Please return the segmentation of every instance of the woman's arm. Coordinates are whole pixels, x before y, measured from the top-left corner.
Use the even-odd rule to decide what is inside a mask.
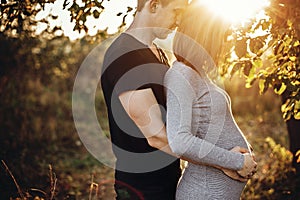
[[[167,101],[167,134],[170,148],[177,156],[184,157],[193,162],[205,164],[235,170],[239,170],[243,169],[245,160],[244,155],[240,153],[230,151],[219,147],[214,144],[195,136],[191,133],[192,121],[192,112],[193,100],[195,97],[195,93],[193,88],[185,78],[183,75],[176,71],[171,69],[166,73]]]

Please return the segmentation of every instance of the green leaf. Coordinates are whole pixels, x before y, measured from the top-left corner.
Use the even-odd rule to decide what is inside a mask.
[[[84,23],[86,22],[86,17],[88,17],[84,14],[82,14],[79,19]]]
[[[94,10],[93,13],[94,18],[98,19],[100,15],[100,12],[96,10]]]
[[[246,81],[245,87],[247,88],[251,88],[253,84],[256,80],[258,78],[254,77],[252,78],[248,78]]]
[[[253,59],[252,64],[255,66],[253,67],[259,68],[263,66],[263,62],[261,58],[258,58],[254,60]]]

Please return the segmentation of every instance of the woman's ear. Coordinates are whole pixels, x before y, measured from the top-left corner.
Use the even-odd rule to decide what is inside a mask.
[[[158,7],[159,3],[159,1],[157,0],[150,0],[150,8],[149,8],[151,13],[155,13]]]

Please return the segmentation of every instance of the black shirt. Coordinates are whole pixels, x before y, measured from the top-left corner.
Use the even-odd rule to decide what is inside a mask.
[[[162,107],[163,120],[165,120],[166,99],[165,98],[163,83],[164,76],[168,68],[165,63],[161,62],[146,45],[140,42],[130,35],[123,33],[114,41],[105,54],[101,79],[101,84],[107,107],[110,131],[111,139],[113,146],[113,151],[117,159],[115,175],[116,180],[129,185],[143,193],[145,198],[152,199],[151,194],[159,196],[159,192],[162,196],[168,194],[167,199],[173,199],[175,194],[176,187],[180,174],[179,160],[157,149],[150,146],[139,129],[131,119],[123,108],[118,97],[122,92],[149,88],[152,89],[157,101]],[[150,192],[150,196],[146,195]]]

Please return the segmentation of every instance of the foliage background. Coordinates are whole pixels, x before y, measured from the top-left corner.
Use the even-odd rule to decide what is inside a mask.
[[[0,142],[1,149],[0,159],[4,161],[20,186],[21,192],[17,190],[15,183],[2,162],[0,169],[0,195],[1,199],[24,197],[31,199],[38,197],[50,200],[53,193],[56,199],[110,199],[114,196],[112,189],[113,170],[103,165],[91,156],[84,148],[76,132],[72,116],[71,100],[73,83],[78,69],[83,60],[94,47],[108,36],[105,32],[99,31],[96,37],[87,36],[79,40],[71,41],[59,33],[59,27],[50,28],[37,37],[33,34],[35,19],[31,17],[36,13],[36,8],[41,9],[45,4],[54,1],[16,1],[16,5],[7,8],[8,16],[1,15],[1,24],[6,24],[8,28],[1,26],[0,37]],[[226,89],[232,98],[233,111],[238,124],[255,149],[257,160],[259,164],[259,171],[248,184],[241,199],[299,199],[300,183],[291,164],[292,154],[288,151],[289,145],[288,135],[280,108],[282,103],[280,97],[269,91],[263,95],[259,95],[259,83],[254,83],[254,87],[245,89],[242,77],[237,75],[226,81]],[[73,6],[70,11],[78,24],[77,29],[85,29],[80,26],[85,15],[94,14],[97,18],[98,13],[88,9],[95,1],[83,1],[87,4],[80,7]],[[99,113],[106,113],[103,98],[99,88],[96,100],[96,108]],[[107,132],[107,119],[99,117],[99,121]],[[33,7],[34,3],[41,7]],[[50,164],[53,170],[48,170]],[[53,179],[58,179],[55,185]],[[123,18],[127,14],[120,14]],[[10,8],[15,11],[10,13]]]
[[[81,143],[74,127],[71,109],[71,92],[76,73],[82,61],[97,43],[90,43],[89,37],[71,42],[67,38],[58,37],[48,41],[32,38],[25,41],[16,38],[7,40],[2,38],[1,44],[1,93],[0,104],[1,114],[0,118],[1,124],[0,129],[1,157],[6,163],[18,182],[24,194],[37,195],[41,197],[50,197],[51,187],[49,171],[49,164],[51,164],[57,180],[55,191],[58,199],[67,198],[88,199],[91,193],[90,187],[92,183],[102,184],[96,199],[109,199],[113,195],[111,182],[107,181],[113,178],[112,170],[102,165],[89,154]],[[291,154],[288,150],[288,138],[285,124],[281,117],[280,106],[281,102],[279,97],[269,92],[263,96],[258,95],[257,86],[246,90],[241,79],[237,76],[226,82],[226,87],[232,98],[233,110],[236,120],[254,147],[259,165],[259,171],[250,182],[243,195],[243,199],[295,199],[296,191],[299,191],[299,184],[295,184],[294,170],[291,166]],[[0,182],[0,192],[2,199],[15,198],[20,196],[11,178],[3,166],[0,170],[1,177]],[[106,113],[102,95],[100,91],[96,99],[96,108],[99,113]],[[106,119],[100,118],[100,123],[107,129]],[[43,190],[46,195],[33,189]],[[96,196],[94,188],[92,195]]]

